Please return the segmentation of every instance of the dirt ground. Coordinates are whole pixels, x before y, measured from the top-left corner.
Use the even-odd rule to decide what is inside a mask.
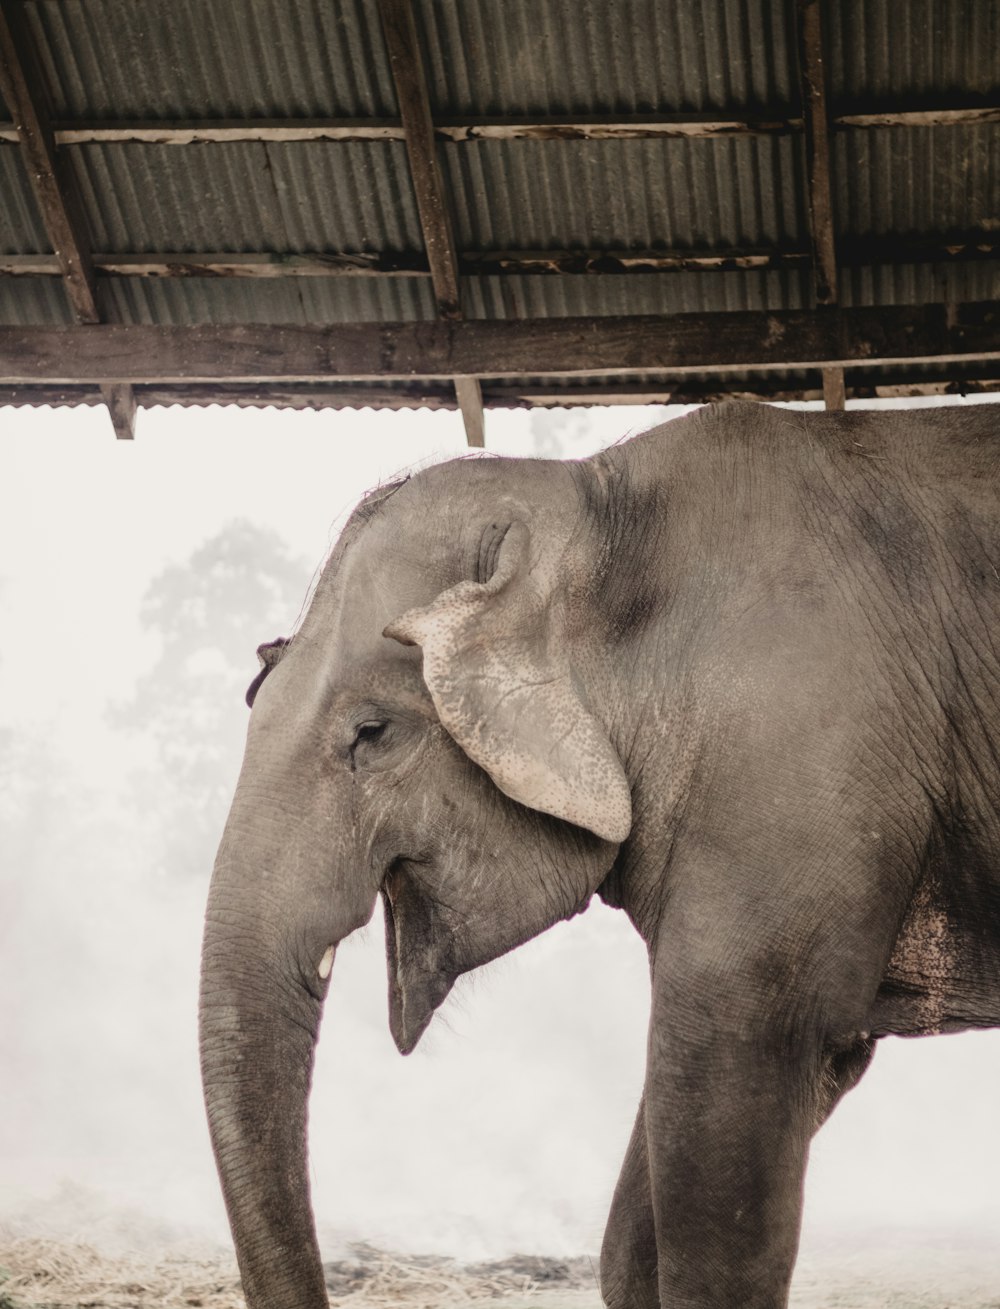
[[[230,1256],[111,1256],[79,1242],[0,1237],[0,1309],[200,1309],[245,1309],[235,1268]],[[489,1302],[503,1309],[601,1309],[593,1259],[565,1260],[528,1256],[471,1265],[436,1256],[401,1256],[361,1243],[350,1246],[343,1257],[325,1264],[332,1309],[449,1309]],[[1000,1250],[989,1244],[932,1238],[890,1251],[874,1236],[864,1243],[810,1252],[799,1261],[790,1309],[1000,1309]]]

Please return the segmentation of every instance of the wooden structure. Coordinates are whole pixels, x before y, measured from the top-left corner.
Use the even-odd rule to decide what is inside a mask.
[[[654,0],[455,0],[213,0],[210,13],[198,0],[0,0],[0,403],[107,403],[118,436],[132,435],[137,406],[164,403],[460,407],[470,444],[483,444],[483,406],[697,400],[735,394],[769,398],[887,396],[1000,389],[1000,0],[704,0],[694,7]]]

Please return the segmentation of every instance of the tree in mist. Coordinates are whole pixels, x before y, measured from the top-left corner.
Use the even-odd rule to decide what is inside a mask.
[[[139,680],[133,699],[113,710],[112,721],[144,738],[153,760],[136,783],[141,799],[162,823],[163,866],[170,871],[207,875],[233,790],[247,722],[244,692],[259,668],[254,651],[261,642],[289,633],[304,601],[312,569],[293,555],[277,533],[245,521],[234,521],[197,549],[186,562],[169,566],[152,581],[145,594],[140,615],[143,626],[160,640],[160,653],[153,667]]]
[[[588,456],[596,448],[593,411],[588,405],[562,408],[535,408],[530,412],[529,419],[535,457],[547,459],[576,459]],[[640,426],[636,429],[622,416],[620,429],[611,436],[610,441],[624,440],[637,430],[644,430],[668,419],[672,414],[667,406],[650,405],[644,409]],[[603,445],[610,443],[607,439],[599,443]],[[634,410],[631,421],[635,423]]]
[[[588,433],[588,409],[582,408],[532,409],[529,418],[535,457],[543,459],[557,459],[572,458],[577,453],[575,446],[586,441]]]

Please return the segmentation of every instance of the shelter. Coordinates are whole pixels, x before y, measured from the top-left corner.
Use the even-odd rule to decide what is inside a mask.
[[[731,395],[777,398],[924,395],[1000,388],[1000,0],[253,0],[0,0],[0,403],[108,404],[119,436],[130,436],[137,404],[461,407],[470,444],[483,444],[483,406],[701,400]]]

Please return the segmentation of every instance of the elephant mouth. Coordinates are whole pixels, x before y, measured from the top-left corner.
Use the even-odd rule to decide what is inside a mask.
[[[443,966],[442,952],[436,943],[434,912],[431,900],[420,892],[408,871],[406,859],[396,858],[390,865],[380,889],[384,910],[389,991],[389,1027],[394,1040],[401,1054],[410,1054],[429,1024],[435,1011],[450,991],[457,975]]]

